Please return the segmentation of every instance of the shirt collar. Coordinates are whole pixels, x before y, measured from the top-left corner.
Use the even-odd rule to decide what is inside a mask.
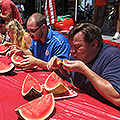
[[[52,37],[53,33],[53,31],[51,27],[52,26],[48,26],[49,30],[46,40],[46,44],[48,44],[52,41],[50,41]]]

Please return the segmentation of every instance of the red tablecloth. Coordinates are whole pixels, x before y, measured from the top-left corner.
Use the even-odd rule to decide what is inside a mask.
[[[113,46],[119,49],[120,51],[120,43],[114,42],[116,41],[107,40],[103,39],[103,43],[104,42]]]
[[[106,119],[111,120],[120,120],[120,112],[113,108],[109,106],[102,103],[86,94],[82,93],[78,93],[78,96],[73,98],[68,99],[64,99],[55,101],[55,114],[49,119],[54,120],[77,120],[84,119],[88,120],[92,119],[91,120],[97,119],[102,120]],[[43,84],[45,80],[48,76],[50,73],[50,72],[39,70],[37,71],[32,72],[30,71],[26,72],[24,71],[17,71],[19,72],[14,71],[13,74],[9,75],[0,75],[0,120],[17,120],[18,118],[17,114],[14,111],[16,108],[23,104],[27,102],[22,96],[21,93],[21,89],[23,81],[27,74],[29,73],[34,77],[42,84]],[[0,58],[1,61],[8,62],[7,58]],[[71,84],[67,84],[70,86],[71,86]]]

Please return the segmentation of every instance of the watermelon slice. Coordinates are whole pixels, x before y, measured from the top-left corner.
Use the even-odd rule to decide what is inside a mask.
[[[30,101],[38,97],[41,97],[42,93],[42,88],[38,81],[32,76],[30,74],[26,74],[28,75],[26,76],[22,86],[22,92],[21,90],[22,95],[26,100]]]
[[[54,72],[52,72],[47,78],[45,82],[45,86],[44,84],[46,90],[53,93],[54,94],[59,94],[64,93],[69,90],[69,89],[63,80]]]
[[[18,67],[20,67],[21,62],[24,58],[23,57],[18,55],[15,53],[14,53],[11,58],[11,61]]]
[[[0,44],[0,54],[5,54],[9,49],[10,51],[9,47],[2,44]]]
[[[12,63],[8,65],[7,65],[0,61],[0,74],[6,73],[14,69],[14,65]]]
[[[38,98],[23,105],[22,105],[16,109],[15,110],[15,111],[19,117],[23,118],[21,119],[30,120],[43,120],[49,117],[53,111],[54,109],[54,103],[55,105],[54,101],[54,97],[52,93],[46,95],[42,95],[44,96]]]

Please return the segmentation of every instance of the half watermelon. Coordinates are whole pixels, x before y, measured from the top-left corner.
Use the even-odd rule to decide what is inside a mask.
[[[46,90],[53,93],[54,94],[59,94],[67,92],[69,89],[64,81],[54,72],[52,72],[47,78],[45,82],[45,86],[44,84]]]
[[[0,74],[3,74],[9,72],[14,69],[14,65],[12,63],[8,65],[7,65],[0,61]]]
[[[23,57],[18,55],[15,53],[14,53],[11,58],[11,61],[18,67],[20,67],[21,62],[24,58]]]
[[[10,50],[9,47],[2,44],[0,44],[0,54],[5,54],[6,52]]]
[[[22,86],[22,92],[21,90],[22,95],[26,100],[30,101],[38,97],[41,97],[42,95],[42,88],[38,81],[32,76],[30,74],[26,74],[28,75],[26,76]]]
[[[23,118],[21,119],[30,120],[43,120],[49,117],[53,111],[54,109],[54,103],[55,105],[54,101],[54,97],[52,93],[46,95],[42,95],[44,96],[38,98],[23,105],[22,105],[16,109],[15,110],[15,111],[19,117]]]

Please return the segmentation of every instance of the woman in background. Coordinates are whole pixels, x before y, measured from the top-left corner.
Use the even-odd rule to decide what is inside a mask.
[[[25,31],[21,24],[15,19],[10,21],[6,24],[6,26],[5,27],[8,35],[11,39],[11,42],[5,42],[4,44],[9,46],[10,45],[15,45],[14,48],[16,45],[17,48],[28,49],[30,46],[32,42],[32,38],[30,37],[29,33],[25,32]]]

